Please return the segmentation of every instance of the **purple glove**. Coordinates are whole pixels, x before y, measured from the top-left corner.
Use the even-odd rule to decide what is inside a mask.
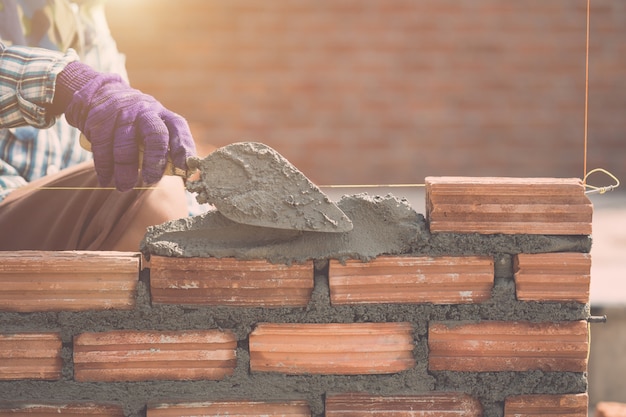
[[[187,170],[186,159],[196,153],[194,142],[187,123],[184,118],[168,110],[154,98],[130,87],[119,75],[100,73],[79,62],[71,62],[57,77],[55,96],[52,111],[56,113],[64,113],[69,124],[79,129],[91,143],[95,167],[99,182],[103,185],[108,185],[114,176],[116,188],[121,191],[129,190],[136,185],[139,171],[139,148],[143,145],[142,177],[147,184],[153,184],[162,178],[169,155],[174,166]]]

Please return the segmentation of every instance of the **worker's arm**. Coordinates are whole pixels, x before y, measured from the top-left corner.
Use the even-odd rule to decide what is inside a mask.
[[[71,62],[78,60],[77,55],[71,50],[66,53],[61,53],[44,49],[19,46],[7,46],[0,42],[0,127],[7,128],[30,125],[39,128],[46,128],[54,125],[55,117],[47,108],[53,103],[57,75]]]
[[[195,154],[195,145],[187,123],[183,118],[167,109],[153,97],[132,88],[117,75],[98,72],[77,60],[77,56],[71,51],[63,53],[36,48],[14,46],[8,47],[0,43],[0,127],[12,127],[28,125],[40,128],[47,128],[54,124],[55,117],[64,113],[69,124],[79,129],[91,143],[96,171],[101,184],[108,185],[113,179],[117,188],[123,191],[131,188],[137,183],[139,168],[139,149],[143,147],[142,175],[145,182],[149,184],[157,182],[162,176],[169,158],[176,167],[186,171],[186,159]]]

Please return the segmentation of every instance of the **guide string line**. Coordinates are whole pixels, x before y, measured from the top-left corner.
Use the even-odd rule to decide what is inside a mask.
[[[586,36],[585,59],[585,91],[584,114],[584,140],[583,163],[583,183],[587,176],[587,158],[588,136],[588,104],[589,82],[589,54],[590,32],[590,0],[587,0],[586,17]]]
[[[587,172],[588,146],[588,124],[589,90],[589,56],[590,34],[590,0],[587,0],[586,11],[586,34],[585,57],[585,84],[584,107],[584,124],[583,157],[583,176],[582,180],[583,184],[586,189],[585,194],[591,194],[595,193],[602,194],[615,189],[620,185],[619,179],[608,171],[602,168],[597,168]],[[412,184],[409,183],[405,184],[346,184],[324,185],[318,186],[321,188],[338,189],[345,188],[402,188],[425,187],[425,184],[421,183]],[[587,180],[590,175],[596,173],[603,173],[613,180],[615,183],[607,186],[595,186],[587,184]],[[42,190],[114,190],[116,187],[81,187],[59,186],[40,186],[33,189]],[[159,186],[146,186],[142,187],[134,187],[133,190],[146,190],[159,189]]]
[[[584,117],[584,140],[583,163],[583,184],[588,190],[584,193],[589,194],[597,193],[602,194],[608,191],[611,191],[619,187],[620,183],[619,179],[608,171],[602,168],[597,168],[587,172],[588,144],[588,112],[589,90],[589,58],[590,36],[590,0],[587,0],[586,15],[586,35],[585,58],[585,94]],[[615,181],[615,183],[607,186],[599,187],[587,184],[587,180],[590,175],[597,172],[603,173],[605,174]]]

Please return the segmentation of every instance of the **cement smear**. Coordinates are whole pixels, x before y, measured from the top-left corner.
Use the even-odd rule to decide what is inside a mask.
[[[192,218],[180,219],[149,228],[142,244],[142,251],[148,254],[182,257],[233,257],[241,259],[265,259],[275,263],[302,262],[311,259],[343,259],[350,258],[368,260],[383,254],[400,254],[410,252],[423,232],[423,217],[417,214],[406,201],[390,195],[383,197],[360,194],[341,198],[337,205],[352,220],[353,228],[350,232],[338,233],[308,232],[259,227],[236,223],[228,219],[217,210]]]
[[[225,146],[213,152],[203,159],[191,158],[188,162],[190,169],[198,169],[200,173],[200,180],[189,182],[187,186],[189,191],[197,193],[197,199],[201,204],[208,203],[214,205],[221,214],[234,222],[248,225],[293,230],[336,232],[345,232],[351,230],[352,226],[349,218],[315,185],[302,173],[276,151],[264,144],[252,142],[242,142]]]
[[[449,233],[430,233],[423,215],[416,213],[407,200],[389,194],[383,197],[359,194],[343,196],[337,205],[352,221],[354,227],[350,232],[338,233],[307,232],[246,225],[231,221],[215,210],[196,217],[179,219],[148,228],[140,249],[147,256],[154,255],[178,257],[232,257],[240,259],[265,259],[274,263],[297,263],[312,259],[358,259],[366,261],[381,255],[445,255],[449,256],[560,252],[590,252],[592,240],[587,236],[509,235],[492,235]]]
[[[381,255],[415,254],[448,255],[574,251],[589,252],[591,243],[588,238],[578,236],[490,235],[442,233],[431,235],[423,216],[414,211],[407,200],[393,196],[344,195],[336,205],[297,169],[277,152],[264,144],[252,142],[241,142],[222,147],[203,159],[191,158],[188,162],[191,169],[197,168],[200,172],[200,180],[188,182],[188,190],[197,193],[198,203],[211,203],[217,209],[196,217],[180,219],[149,228],[140,248],[149,258],[150,254],[174,257],[232,257],[242,259],[265,259],[271,262],[288,264],[313,259],[354,259],[369,260]]]

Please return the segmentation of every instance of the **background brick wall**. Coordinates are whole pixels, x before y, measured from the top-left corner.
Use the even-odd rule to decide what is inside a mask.
[[[109,21],[121,51],[126,53],[131,82],[190,119],[197,141],[219,146],[242,140],[259,140],[275,148],[317,183],[356,183],[423,182],[425,175],[467,175],[583,177],[583,166],[586,0],[385,0],[292,1],[220,0],[111,0],[108,4]],[[624,179],[626,172],[622,134],[626,108],[626,84],[621,77],[626,71],[626,2],[593,0],[591,14],[591,34],[588,168],[603,166]]]

